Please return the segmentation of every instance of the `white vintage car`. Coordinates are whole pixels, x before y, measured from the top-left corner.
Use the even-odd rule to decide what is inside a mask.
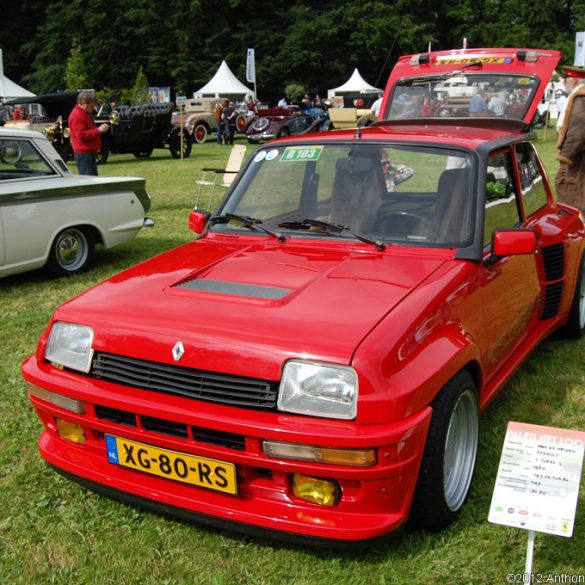
[[[77,176],[72,173],[46,138],[38,132],[0,128],[0,278],[45,266],[53,276],[73,275],[87,268],[93,259],[96,243],[109,248],[132,239],[142,227],[154,223],[145,215],[152,204],[143,178]]]

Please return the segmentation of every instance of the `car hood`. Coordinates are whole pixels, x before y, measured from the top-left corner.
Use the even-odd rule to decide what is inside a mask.
[[[217,236],[180,247],[116,276],[67,303],[56,312],[55,319],[94,327],[94,350],[173,364],[172,347],[180,340],[186,350],[178,365],[278,380],[283,362],[292,357],[348,364],[357,346],[386,314],[442,264],[449,255],[446,251],[415,252],[392,249],[381,252],[360,245],[340,244],[335,248],[289,242],[284,244],[255,238],[246,238],[247,242],[218,242]]]

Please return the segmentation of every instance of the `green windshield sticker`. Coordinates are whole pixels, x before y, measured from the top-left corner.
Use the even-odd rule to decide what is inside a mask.
[[[292,147],[287,147],[284,151],[280,160],[285,162],[292,161],[314,161],[318,160],[323,149],[323,146],[296,146]]]

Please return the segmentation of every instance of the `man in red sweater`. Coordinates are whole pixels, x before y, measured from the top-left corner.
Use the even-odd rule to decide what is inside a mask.
[[[68,120],[68,124],[70,131],[70,139],[75,158],[76,165],[80,174],[93,175],[98,176],[96,154],[101,150],[101,135],[109,130],[109,125],[105,123],[97,127],[93,120],[91,113],[94,109],[96,105],[96,100],[95,96],[92,92],[84,90],[79,93],[76,105],[70,114]]]

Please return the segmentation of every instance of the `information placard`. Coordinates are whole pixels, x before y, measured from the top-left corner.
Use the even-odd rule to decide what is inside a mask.
[[[504,443],[490,509],[488,520],[494,523],[567,537],[572,535],[585,447],[585,432],[514,422],[509,422]]]

